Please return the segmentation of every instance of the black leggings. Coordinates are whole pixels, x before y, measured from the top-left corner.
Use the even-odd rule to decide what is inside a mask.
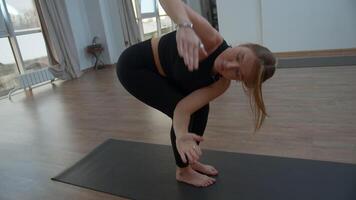
[[[184,98],[187,94],[181,91],[165,77],[161,76],[155,66],[155,64],[151,46],[151,40],[146,40],[146,41],[136,44],[126,49],[121,55],[117,64],[117,75],[120,81],[127,91],[144,103],[162,112],[173,119],[174,110],[179,101]],[[206,127],[209,110],[209,103],[191,115],[190,123],[188,128],[189,132],[202,136]],[[189,163],[184,163],[181,159],[176,146],[176,138],[174,130],[172,125],[171,130],[171,141],[176,162],[178,167],[186,167]]]

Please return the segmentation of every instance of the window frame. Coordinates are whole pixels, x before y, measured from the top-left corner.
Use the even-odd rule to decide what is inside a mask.
[[[144,40],[145,39],[144,35],[143,24],[143,19],[154,18],[156,18],[156,22],[157,30],[158,37],[162,35],[161,17],[162,17],[166,16],[170,18],[167,14],[160,15],[159,12],[159,1],[157,0],[153,0],[154,2],[154,12],[148,13],[141,13],[141,7],[140,0],[131,0],[135,2],[133,5],[135,5],[136,15],[136,20],[138,23],[139,30],[140,34],[141,40]],[[171,20],[171,27],[172,27],[171,31],[175,30],[175,28],[173,20]]]
[[[28,35],[36,33],[42,33],[42,31],[41,27],[23,30],[15,31],[15,30],[12,23],[10,14],[7,8],[6,1],[4,0],[0,0],[0,15],[2,15],[5,25],[6,30],[4,32],[0,32],[0,36],[1,38],[8,37],[16,63],[17,69],[19,74],[24,74],[26,70],[25,71],[25,66],[20,47],[18,43],[17,36]],[[35,8],[37,13],[38,12],[36,8]]]
[[[3,16],[2,15],[2,9],[3,11],[1,2],[0,0],[0,17],[1,23],[0,21],[1,25],[1,28],[4,28],[2,29],[0,29],[0,38],[8,37],[9,34],[8,34],[5,20]]]

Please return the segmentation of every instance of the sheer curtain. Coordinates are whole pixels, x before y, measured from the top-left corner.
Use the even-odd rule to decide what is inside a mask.
[[[119,0],[119,12],[122,26],[124,35],[125,45],[127,47],[132,45],[141,41],[140,36],[138,25],[135,18],[134,10],[133,5],[131,0]]]
[[[79,77],[82,73],[80,69],[78,55],[76,51],[76,48],[72,30],[70,25],[66,8],[65,1],[63,0],[34,0],[38,12],[47,49],[49,62],[50,62],[50,70],[55,77],[66,80]]]

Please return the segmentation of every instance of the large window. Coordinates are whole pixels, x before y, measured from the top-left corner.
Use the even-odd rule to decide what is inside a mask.
[[[33,0],[0,0],[0,69],[0,96],[6,95],[8,91],[15,87],[14,78],[19,74],[42,68],[48,66],[48,62],[47,53],[37,11]]]
[[[158,0],[132,0],[134,7],[136,19],[139,25],[140,32],[142,41],[148,39],[154,36],[160,36],[163,34],[170,32],[174,30],[174,26],[172,21],[160,5]]]

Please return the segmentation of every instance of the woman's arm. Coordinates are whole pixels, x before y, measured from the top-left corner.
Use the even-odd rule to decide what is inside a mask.
[[[188,6],[184,4],[184,7],[192,24],[194,24],[193,28],[196,33],[205,47],[206,52],[210,55],[223,40],[223,38],[219,32],[213,27],[211,25],[206,19],[197,13],[192,9]]]
[[[211,85],[204,88],[199,89],[193,92],[181,100],[177,105],[174,112],[173,119],[173,127],[175,131],[176,135],[176,143],[179,154],[183,162],[189,161],[189,163],[193,163],[197,161],[201,155],[201,151],[199,147],[196,142],[200,142],[203,141],[203,138],[193,133],[188,133],[188,127],[190,119],[191,114],[198,110],[210,102],[210,101],[219,96],[226,91],[230,84],[230,80],[222,78],[220,80]]]
[[[177,49],[180,56],[183,57],[185,64],[191,72],[192,71],[198,68],[199,60],[199,49],[201,49],[205,56],[207,54],[204,48],[200,48],[200,40],[192,28],[188,26],[181,26],[177,31],[176,37],[177,43]],[[162,7],[175,23],[178,24],[178,27],[183,24],[192,24],[192,23],[187,13],[185,8],[185,4],[180,0],[160,0]],[[193,26],[194,28],[194,23]]]
[[[190,19],[189,19],[188,15],[184,6],[185,4],[180,0],[159,0],[162,7],[170,17],[176,24],[191,23]]]
[[[190,119],[191,114],[192,114],[226,91],[230,84],[230,80],[221,77],[218,81],[206,87],[197,90],[193,92],[181,100],[180,100],[175,109],[173,119],[173,127],[177,135],[177,138],[183,135],[188,132],[188,127]]]

